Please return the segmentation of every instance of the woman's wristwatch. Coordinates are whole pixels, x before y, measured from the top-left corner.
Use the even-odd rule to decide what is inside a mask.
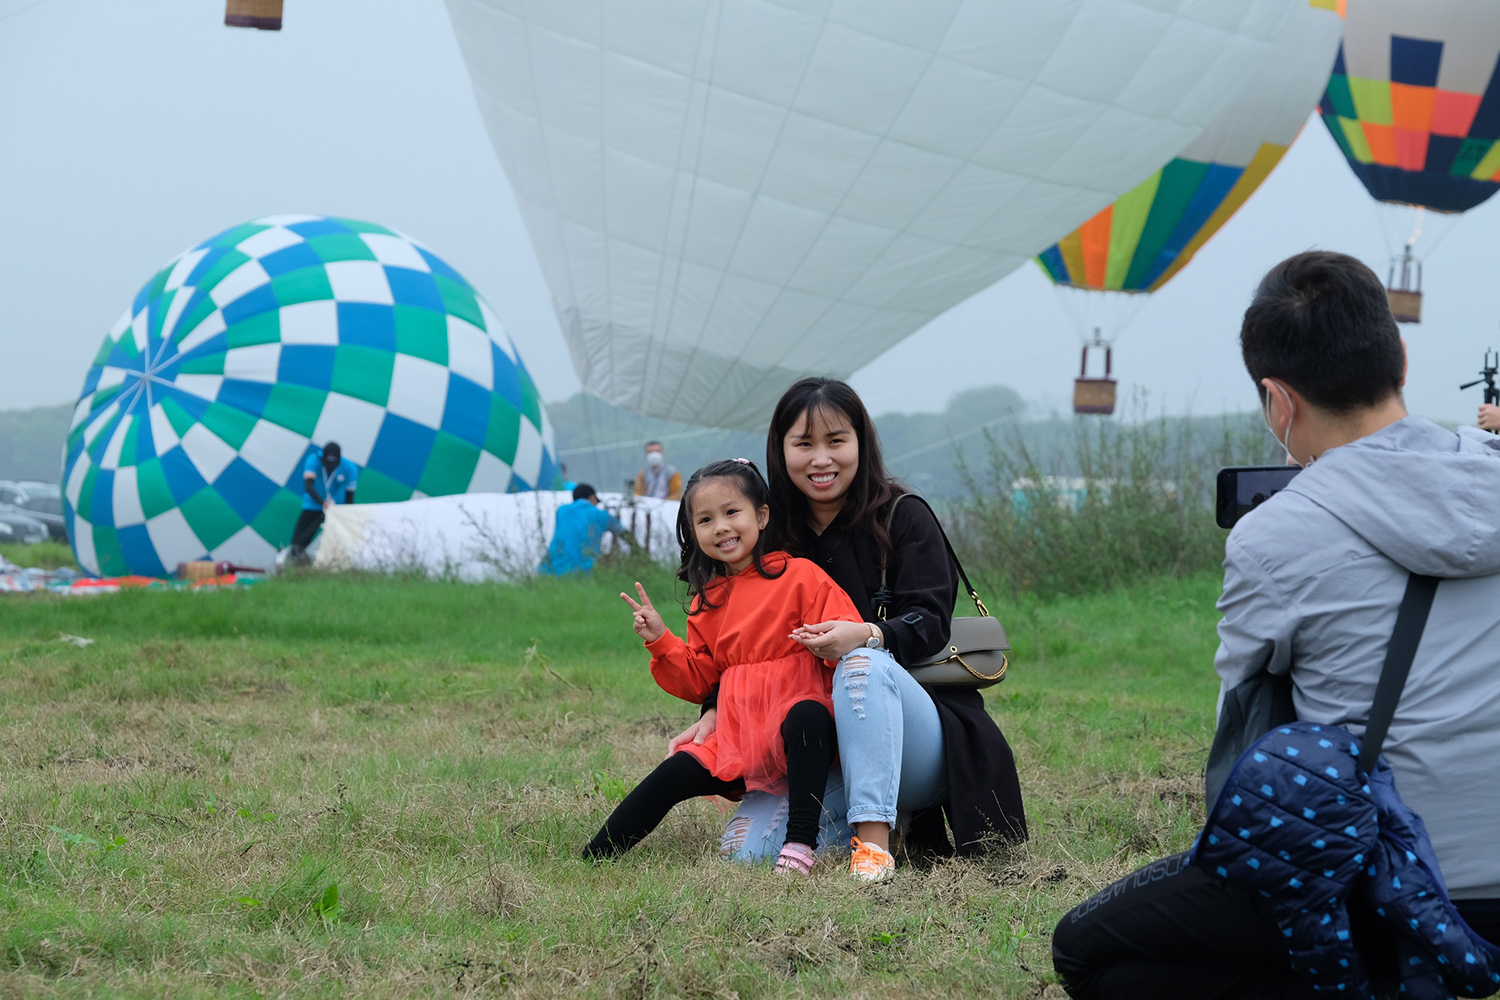
[[[872,649],[881,647],[883,635],[880,629],[874,623],[866,622],[871,634],[870,638],[865,641],[864,646]]]

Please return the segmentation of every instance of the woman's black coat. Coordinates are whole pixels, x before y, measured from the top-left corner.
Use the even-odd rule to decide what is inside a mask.
[[[948,642],[959,582],[937,521],[925,504],[909,501],[898,504],[891,526],[893,551],[886,580],[893,597],[886,621],[878,623],[872,600],[881,583],[879,546],[873,536],[849,523],[847,507],[811,544],[811,551],[794,553],[815,560],[847,593],[867,621],[876,622],[884,634],[884,647],[904,666],[937,654]],[[975,688],[948,686],[927,686],[941,719],[950,798],[943,805],[960,855],[982,852],[987,837],[1016,842],[1026,840],[1027,832],[1019,781],[1011,750]],[[935,808],[915,818],[907,838],[923,847],[945,853],[948,842]]]

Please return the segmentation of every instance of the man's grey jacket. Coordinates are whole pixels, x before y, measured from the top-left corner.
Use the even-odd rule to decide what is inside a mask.
[[[1421,417],[1408,417],[1364,438],[1326,452],[1281,492],[1243,518],[1228,537],[1216,666],[1224,692],[1267,666],[1275,673],[1291,672],[1298,718],[1363,731],[1409,572],[1443,578],[1384,749],[1402,799],[1424,819],[1453,898],[1500,898],[1500,675],[1500,438],[1471,428],[1450,432]]]

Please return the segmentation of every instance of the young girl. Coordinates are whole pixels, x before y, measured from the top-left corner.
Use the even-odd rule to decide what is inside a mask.
[[[676,527],[683,560],[679,573],[692,599],[685,642],[667,630],[641,584],[636,584],[639,602],[620,594],[633,611],[633,627],[652,653],[651,670],[659,685],[669,693],[698,705],[717,687],[718,729],[700,744],[690,744],[666,759],[626,797],[582,853],[594,861],[618,856],[646,836],[676,803],[713,793],[737,800],[749,789],[788,795],[787,838],[775,866],[798,874],[811,870],[819,827],[820,801],[835,749],[831,696],[832,662],[820,660],[790,636],[806,622],[862,620],[850,599],[815,563],[766,549],[764,530],[769,520],[768,487],[753,463],[740,459],[711,464],[691,476],[682,499]]]

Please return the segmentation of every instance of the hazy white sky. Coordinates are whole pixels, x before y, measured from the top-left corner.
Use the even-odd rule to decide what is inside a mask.
[[[272,213],[314,212],[363,218],[400,229],[429,244],[469,278],[502,318],[547,400],[565,398],[579,388],[516,206],[482,125],[442,0],[286,0],[285,31],[273,33],[224,28],[219,0],[40,0],[0,1],[0,409],[72,401],[105,333],[142,284],[175,253],[237,222]],[[1157,407],[1205,414],[1250,408],[1255,400],[1236,353],[1237,321],[1259,276],[1279,258],[1313,246],[1354,252],[1382,273],[1403,220],[1383,234],[1379,215],[1319,123],[1312,120],[1296,147],[1258,193],[1174,281],[1143,306],[1118,342],[1115,369],[1123,390],[1143,386]],[[1078,334],[1056,291],[1030,264],[926,327],[858,373],[854,381],[874,410],[937,410],[958,390],[999,381],[1045,408],[1067,409],[1078,362]],[[1494,200],[1456,221],[1427,262],[1425,323],[1404,328],[1412,359],[1407,402],[1417,411],[1446,420],[1472,420],[1479,391],[1456,391],[1479,367],[1485,347],[1500,345],[1496,273],[1500,208]]]

